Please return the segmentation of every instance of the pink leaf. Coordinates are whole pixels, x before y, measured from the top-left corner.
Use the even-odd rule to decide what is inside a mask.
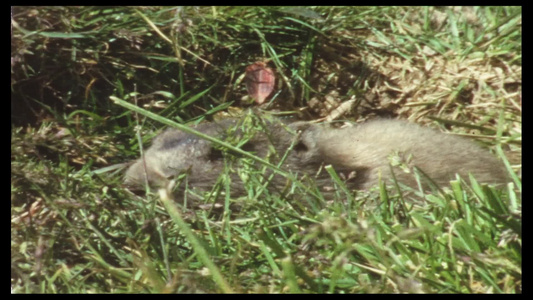
[[[248,93],[253,98],[257,104],[262,104],[265,100],[272,92],[275,86],[275,78],[274,71],[266,66],[266,62],[256,62],[253,64],[248,66],[246,69],[245,81]]]

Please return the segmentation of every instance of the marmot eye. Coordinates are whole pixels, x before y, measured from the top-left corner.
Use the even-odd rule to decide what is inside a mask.
[[[241,148],[242,150],[247,152],[251,152],[255,151],[255,146],[251,143],[247,143],[241,146]]]
[[[296,144],[293,149],[295,150],[293,151],[300,152],[305,152],[309,150],[307,146],[302,142],[300,142]]]

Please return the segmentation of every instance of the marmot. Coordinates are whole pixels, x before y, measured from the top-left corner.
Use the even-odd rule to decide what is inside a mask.
[[[403,121],[393,120],[380,120],[370,121],[352,127],[337,129],[307,122],[296,122],[286,125],[278,120],[264,122],[268,130],[255,133],[241,148],[277,164],[283,159],[280,168],[316,181],[318,187],[325,191],[332,186],[331,176],[322,168],[330,164],[345,181],[346,186],[351,189],[368,189],[378,184],[380,178],[387,183],[392,177],[391,168],[397,181],[417,189],[417,183],[413,174],[414,166],[419,169],[438,186],[446,186],[458,174],[467,181],[470,173],[481,183],[501,184],[506,182],[508,177],[502,163],[487,150],[464,138],[446,134]],[[143,189],[146,175],[150,185],[156,187],[165,186],[169,179],[187,171],[187,187],[200,191],[209,191],[227,166],[228,159],[232,154],[194,135],[175,129],[168,129],[154,139],[152,146],[144,154],[145,164],[141,158],[134,162],[126,172],[125,182],[128,187],[136,189]],[[193,127],[198,131],[224,140],[229,137],[244,136],[240,120],[229,119],[216,123],[205,123]],[[238,176],[238,165],[234,165],[227,171],[230,175],[232,195],[244,195],[242,176]],[[280,175],[275,175],[267,188],[282,190],[288,180]],[[268,170],[266,175],[273,174]]]

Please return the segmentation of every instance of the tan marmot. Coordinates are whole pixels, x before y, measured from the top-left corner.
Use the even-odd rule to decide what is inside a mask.
[[[277,165],[284,158],[281,169],[289,171],[300,177],[312,178],[322,190],[330,190],[332,184],[331,177],[322,167],[331,164],[350,189],[368,189],[378,184],[380,178],[387,183],[392,178],[391,167],[397,180],[416,189],[417,185],[413,172],[415,166],[439,186],[446,186],[458,174],[467,181],[470,173],[481,183],[501,184],[507,182],[507,175],[502,163],[487,150],[464,138],[446,134],[403,121],[391,120],[375,120],[351,127],[340,129],[333,129],[326,125],[319,125],[306,122],[297,122],[287,125],[277,121],[267,121],[267,131],[258,132],[246,142],[242,148]],[[169,179],[187,171],[187,187],[199,191],[207,191],[211,189],[228,164],[228,159],[232,154],[196,136],[174,129],[167,129],[154,140],[152,145],[145,153],[145,160],[139,159],[128,169],[125,178],[126,185],[131,188],[143,189],[146,174],[150,186],[165,186]],[[206,123],[194,127],[197,131],[223,139],[238,136],[244,136],[240,122],[236,120],[225,120],[217,123]],[[241,165],[233,164],[229,171],[231,182],[232,195],[244,195],[242,176],[237,170]],[[283,190],[288,180],[277,174],[269,185],[269,189]],[[265,175],[273,174],[269,171]],[[233,162],[241,160],[237,158]]]

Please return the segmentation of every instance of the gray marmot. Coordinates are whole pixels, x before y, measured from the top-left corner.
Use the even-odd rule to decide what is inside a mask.
[[[458,174],[467,181],[470,173],[481,183],[503,184],[507,181],[506,171],[502,163],[487,150],[464,138],[446,134],[403,121],[391,120],[375,120],[351,127],[339,129],[307,122],[297,122],[286,125],[279,121],[265,121],[267,130],[257,132],[251,137],[247,137],[241,148],[269,161],[302,178],[310,178],[324,191],[331,190],[333,183],[330,175],[324,170],[324,166],[331,165],[350,189],[368,189],[378,184],[380,178],[386,183],[394,176],[401,183],[417,189],[417,183],[413,174],[414,167],[420,170],[439,187],[446,186]],[[152,187],[166,186],[168,179],[187,172],[187,187],[199,191],[209,191],[225,171],[230,173],[232,195],[242,195],[246,192],[243,187],[243,172],[237,172],[244,164],[233,165],[227,170],[229,156],[238,158],[231,161],[243,161],[238,156],[194,135],[175,129],[168,129],[156,137],[142,159],[135,161],[126,172],[125,185],[133,189],[143,189],[146,178]],[[224,140],[247,136],[239,120],[228,119],[217,123],[203,123],[192,128],[205,134]],[[287,184],[287,178],[275,174],[268,186],[269,190],[275,189],[282,190]],[[267,170],[265,177],[273,173]]]

